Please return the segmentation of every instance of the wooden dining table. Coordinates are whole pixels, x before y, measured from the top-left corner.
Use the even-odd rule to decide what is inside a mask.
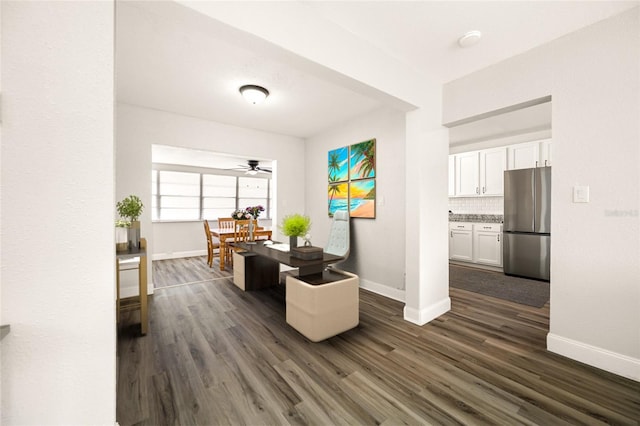
[[[212,236],[218,238],[220,242],[219,252],[220,268],[221,272],[225,270],[225,258],[224,254],[226,249],[227,240],[232,241],[234,237],[234,229],[229,229],[211,228],[210,232]],[[265,237],[271,241],[272,235],[272,227],[266,226],[268,227],[257,227],[253,232],[254,238]]]

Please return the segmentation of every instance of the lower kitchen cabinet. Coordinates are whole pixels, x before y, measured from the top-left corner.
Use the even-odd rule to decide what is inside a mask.
[[[473,254],[473,262],[486,265],[500,267],[502,266],[502,245],[501,224],[494,224],[478,223],[473,225],[473,243],[474,247]]]
[[[451,222],[449,226],[449,259],[452,260],[479,264],[496,267],[502,267],[502,225],[491,223],[479,223]]]
[[[455,222],[450,224],[449,257],[452,260],[456,260],[469,262],[473,262],[473,225],[470,223],[465,223]]]

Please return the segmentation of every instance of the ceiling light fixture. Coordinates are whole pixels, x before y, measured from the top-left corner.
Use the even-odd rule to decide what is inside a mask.
[[[263,87],[255,85],[243,85],[239,90],[243,97],[249,102],[253,104],[257,104],[262,102],[266,99],[269,94],[269,91]]]
[[[468,32],[458,39],[458,43],[460,47],[464,48],[469,47],[475,44],[479,41],[482,36],[482,32],[475,30]]]

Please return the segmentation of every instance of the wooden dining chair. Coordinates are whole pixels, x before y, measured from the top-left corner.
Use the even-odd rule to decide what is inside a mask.
[[[234,232],[235,228],[235,224],[236,220],[230,217],[218,217],[218,228],[222,231],[227,231]],[[232,251],[228,243],[232,242],[234,241],[233,237],[225,237],[225,243],[223,255],[225,264],[232,265]]]
[[[215,251],[216,249],[220,250],[220,246],[219,242],[215,242],[211,234],[210,226],[207,220],[204,220],[204,225],[207,242],[207,251],[208,255],[207,262],[211,268],[213,266],[213,262]]]
[[[234,242],[245,242],[249,241],[249,237],[250,235],[249,230],[249,226],[250,220],[238,220],[235,222],[234,235]]]

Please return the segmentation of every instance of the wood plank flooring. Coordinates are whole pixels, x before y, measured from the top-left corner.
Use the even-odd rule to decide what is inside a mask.
[[[199,261],[206,266],[206,257],[173,262],[174,271],[165,275],[167,285],[157,290],[150,303],[149,335],[138,338],[137,312],[126,313],[119,327],[117,418],[120,425],[221,425],[444,424],[556,425],[565,424],[640,424],[640,384],[545,351],[549,307],[535,308],[452,288],[452,310],[422,328],[402,320],[403,304],[361,289],[360,294],[360,326],[321,343],[311,343],[285,323],[284,288],[244,293],[217,272],[193,266]]]

